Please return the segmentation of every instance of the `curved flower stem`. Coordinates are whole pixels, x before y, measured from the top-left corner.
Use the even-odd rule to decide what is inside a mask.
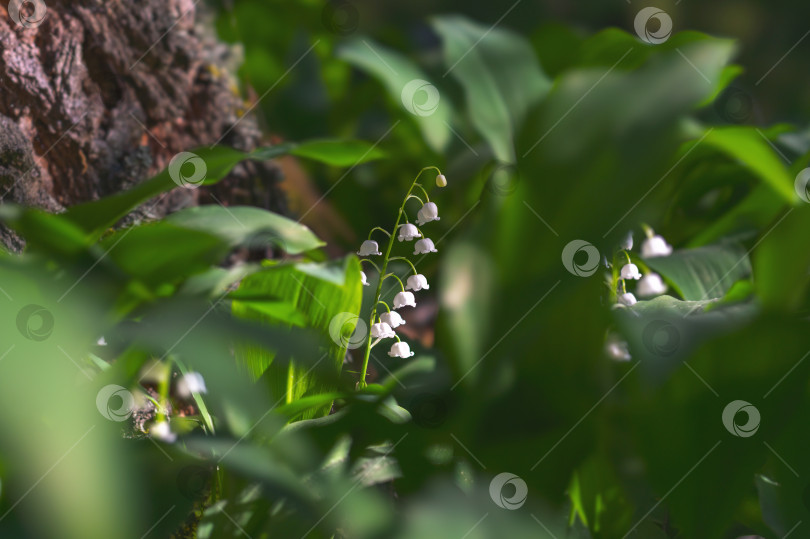
[[[409,194],[407,198],[406,197],[406,201],[409,199],[413,198],[419,200],[422,205],[424,205],[424,203],[420,197],[416,195]]]
[[[426,201],[429,202],[430,202],[429,196],[427,192],[424,188],[420,183],[416,183],[415,186],[419,187],[425,196]]]
[[[405,288],[401,280],[398,276],[393,273],[387,273],[381,280],[381,282],[387,278],[388,277],[393,277],[400,283],[403,293],[405,290]]]
[[[387,303],[381,300],[378,300],[377,304],[382,303],[390,314],[391,310]]]
[[[389,238],[391,237],[391,233],[390,233],[386,230],[380,227],[375,227],[371,229],[369,233],[368,238],[370,241],[372,233],[376,230],[378,230],[386,234]]]
[[[389,261],[401,260],[406,262],[410,266],[413,271],[414,275],[417,275],[418,273],[415,267],[407,258],[403,257],[392,257]]]
[[[361,261],[359,262],[367,262],[371,264],[378,272],[379,274],[380,270],[379,268],[372,260],[364,258],[359,260]]]
[[[404,215],[406,222],[409,222],[405,213],[405,204],[410,197],[413,190],[420,176],[427,170],[435,169],[439,175],[442,171],[437,167],[433,166],[429,166],[421,169],[413,181],[399,209],[393,229],[394,231],[398,230],[401,221]],[[365,381],[370,355],[372,339],[369,331],[367,338],[363,361],[358,388],[363,390],[367,385]],[[382,290],[383,278],[380,278],[378,283],[370,318],[370,326],[377,315],[377,307],[380,300]],[[387,269],[388,264],[395,237],[394,235],[390,235],[388,245],[384,254],[380,274],[383,275]]]

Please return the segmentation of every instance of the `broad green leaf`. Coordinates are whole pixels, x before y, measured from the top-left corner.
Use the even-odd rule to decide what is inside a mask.
[[[787,203],[791,203],[796,199],[793,185],[795,180],[789,174],[787,169],[776,152],[771,148],[768,142],[753,127],[741,126],[711,127],[707,132],[704,142],[715,147],[733,159],[737,160],[753,170],[759,177]]]
[[[364,141],[352,140],[315,140],[297,144],[290,153],[297,156],[311,159],[334,166],[343,167],[349,167],[385,157],[385,153],[379,148]]]
[[[544,97],[551,86],[551,82],[542,70],[529,43],[519,35],[503,29],[478,24],[461,16],[442,16],[434,19],[432,23],[436,32],[443,41],[444,57],[448,72],[457,79],[465,91],[468,112],[473,124],[491,147],[496,158],[503,162],[515,162],[515,155],[513,138],[528,109]]]
[[[810,250],[807,246],[806,230],[810,230],[810,206],[805,205],[789,210],[766,228],[754,253],[755,285],[759,299],[769,308],[781,308],[794,309],[798,307],[808,285],[808,267],[810,267]]]
[[[308,320],[309,326],[318,331],[329,345],[320,358],[309,358],[313,361],[322,362],[336,375],[340,372],[348,345],[359,345],[368,328],[358,318],[362,297],[359,262],[355,256],[349,256],[342,260],[326,263],[279,264],[249,276],[242,281],[236,295],[266,294],[290,304]],[[255,378],[263,377],[269,386],[272,397],[281,403],[290,404],[302,398],[335,391],[335,382],[310,375],[308,365],[291,364],[280,366],[273,365],[274,355],[265,349],[244,345],[237,350],[237,358]],[[267,308],[255,309],[255,300],[245,301],[235,299],[231,305],[235,316],[272,323],[292,324],[294,320],[279,318],[278,312],[270,312]],[[330,402],[315,408],[308,408],[301,417],[306,420],[328,414]],[[351,337],[358,322],[363,324],[357,332],[357,343]]]
[[[51,253],[72,254],[86,250],[91,245],[82,230],[69,220],[60,215],[56,215],[32,208],[25,208],[12,203],[3,203],[0,207],[0,222],[6,223],[26,239],[28,249],[37,248]]]
[[[207,205],[182,210],[168,216],[165,220],[177,226],[201,231],[219,237],[231,247],[246,246],[252,247],[271,244],[282,249],[290,254],[299,254],[325,245],[312,232],[309,228],[283,216],[259,208],[243,206],[226,207],[217,205]]]
[[[441,94],[431,82],[429,78],[418,66],[402,55],[389,49],[370,39],[354,39],[342,44],[337,50],[337,56],[378,79],[385,87],[390,97],[396,104],[404,107],[418,123],[425,139],[431,148],[438,152],[445,148],[449,140],[451,132],[449,126],[451,115],[451,107],[447,98]]]
[[[747,254],[742,247],[730,244],[716,245],[674,251],[670,256],[663,257],[643,258],[644,263],[658,273],[665,277],[675,288],[685,301],[698,301],[722,297],[737,280],[749,277],[751,273],[751,264]]]

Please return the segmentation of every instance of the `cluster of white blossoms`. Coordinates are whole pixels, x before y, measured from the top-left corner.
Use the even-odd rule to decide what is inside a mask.
[[[636,292],[639,297],[646,298],[657,296],[667,292],[667,287],[660,275],[650,271],[642,276],[637,266],[631,262],[629,254],[633,247],[633,234],[631,230],[620,245],[627,260],[626,264],[622,266],[619,275],[621,282],[621,293],[617,294],[617,305],[631,306],[637,303],[636,295],[627,291],[626,281],[637,280]],[[674,251],[662,236],[654,234],[653,230],[646,228],[647,236],[641,246],[641,257],[646,258],[663,257],[668,256]]]
[[[361,257],[361,261],[373,265],[380,274],[374,305],[372,309],[370,337],[367,347],[363,371],[361,375],[361,384],[365,383],[365,368],[367,364],[370,348],[384,339],[396,339],[387,355],[391,357],[406,358],[414,355],[407,342],[402,342],[394,330],[407,323],[397,311],[404,308],[417,306],[414,292],[430,289],[426,276],[418,272],[413,264],[406,257],[390,257],[395,238],[401,243],[415,240],[413,254],[417,255],[437,252],[434,242],[423,234],[419,227],[440,219],[437,205],[429,200],[428,193],[415,179],[399,210],[399,214],[393,234],[377,226],[369,233],[369,239],[363,242],[357,254]],[[392,308],[380,299],[382,283],[386,278],[392,278],[399,282],[401,289],[394,297]],[[413,272],[407,279],[405,284],[395,273],[385,273],[389,262],[399,260],[408,264]],[[417,213],[416,224],[409,222],[405,207],[406,202],[412,198],[419,200],[422,205]],[[376,229],[390,236],[386,252],[382,253],[377,242],[370,239]],[[442,187],[448,185],[444,175],[436,169],[439,173],[436,179],[437,186]],[[424,201],[418,196],[411,193],[415,187],[420,188],[425,197]],[[383,256],[381,268],[377,266],[370,257]],[[365,272],[361,272],[362,285],[369,286],[368,278]],[[387,311],[377,315],[377,305],[383,305]],[[402,225],[399,221],[402,217],[406,221]],[[420,174],[426,170],[434,167],[426,167]],[[370,339],[375,339],[373,344]]]

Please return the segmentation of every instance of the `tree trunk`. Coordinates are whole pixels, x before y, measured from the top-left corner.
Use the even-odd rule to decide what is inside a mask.
[[[118,192],[161,171],[177,152],[217,143],[249,151],[261,142],[255,118],[246,113],[247,107],[239,95],[228,65],[237,62],[229,48],[215,40],[211,24],[200,15],[201,4],[191,0],[49,0],[42,21],[34,21],[36,6],[43,0],[30,0],[18,10],[21,0],[0,1],[0,196],[3,200],[59,212],[68,206]],[[263,163],[248,162],[236,167],[229,177],[213,189],[177,190],[155,203],[146,204],[125,221],[160,217],[170,211],[213,196],[224,203],[250,204],[284,212],[277,167]],[[24,243],[9,230],[0,230],[0,242],[18,252]]]

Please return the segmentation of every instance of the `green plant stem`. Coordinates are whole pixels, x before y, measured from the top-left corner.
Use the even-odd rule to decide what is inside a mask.
[[[412,183],[399,209],[396,221],[393,228],[394,231],[398,230],[401,221],[404,214],[407,223],[407,216],[404,209],[407,201],[412,195],[411,194],[420,176],[427,170],[435,170],[441,175],[441,171],[436,167],[430,166],[421,169]],[[367,338],[360,378],[358,385],[358,389],[364,389],[367,385],[365,381],[371,349],[371,335],[369,331]],[[389,236],[389,241],[384,255],[380,273],[382,276],[386,272],[395,238],[395,233]],[[377,315],[377,307],[381,297],[383,278],[379,279],[369,323],[370,328]]]
[[[384,233],[385,233],[390,239],[392,235],[386,230],[380,227],[375,227],[371,229],[369,233],[368,238],[370,241],[372,233],[376,230],[378,230]]]
[[[381,300],[378,300],[378,303],[382,303],[386,308],[387,312],[391,313],[391,310],[387,303]]]
[[[419,187],[425,196],[426,201],[429,202],[430,202],[429,196],[427,192],[424,188],[420,183],[416,183],[415,186]]]
[[[378,272],[379,274],[380,270],[380,269],[372,260],[363,258],[364,259],[360,259],[360,262],[367,262],[371,264]]]
[[[402,291],[405,292],[405,288],[404,285],[399,277],[393,273],[389,273],[384,276],[382,280],[384,281],[386,277],[393,277],[400,283]]]
[[[403,257],[392,257],[389,261],[400,260],[404,261],[410,266],[413,271],[414,275],[417,275],[418,273],[415,267],[407,258]]]

